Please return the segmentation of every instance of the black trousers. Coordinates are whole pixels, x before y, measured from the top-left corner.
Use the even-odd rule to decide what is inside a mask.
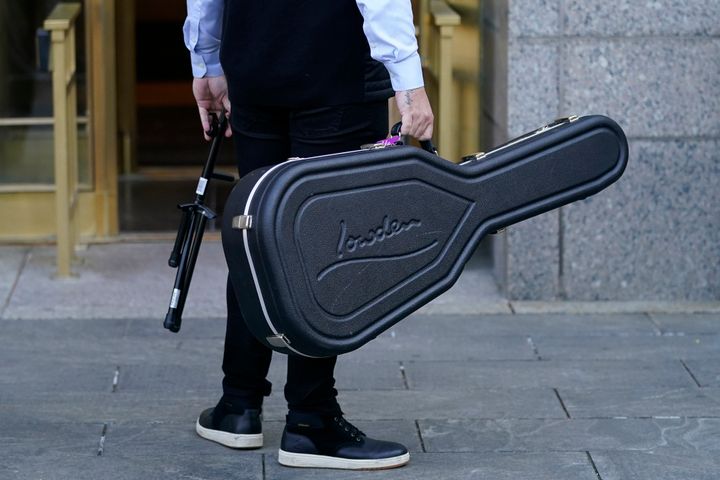
[[[239,174],[242,176],[257,168],[279,163],[290,157],[308,157],[358,149],[362,144],[374,142],[385,137],[388,130],[387,101],[382,102],[304,109],[232,105],[231,124]],[[229,279],[227,289],[228,315],[223,364],[223,387],[224,399],[242,407],[257,408],[262,405],[263,397],[270,394],[272,384],[266,379],[271,359],[271,350],[256,340],[247,328]],[[336,399],[334,372],[337,357],[317,359],[288,355],[287,381],[284,392],[290,411],[303,412],[334,413],[341,411]]]

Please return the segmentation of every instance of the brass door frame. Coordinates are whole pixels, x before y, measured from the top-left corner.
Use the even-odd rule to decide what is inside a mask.
[[[136,0],[126,1],[118,8],[116,18],[117,71],[118,129],[120,145],[120,164],[121,172],[125,174],[134,172],[137,167],[136,159],[137,139],[136,61],[136,46],[135,29],[137,8],[136,10]]]
[[[85,0],[88,38],[87,62],[89,90],[91,145],[91,155],[94,165],[95,179],[95,233],[99,238],[118,235],[118,132],[116,44],[116,18],[117,4],[116,0]]]

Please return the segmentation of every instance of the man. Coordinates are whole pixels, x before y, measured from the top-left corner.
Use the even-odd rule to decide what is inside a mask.
[[[362,144],[376,141],[387,135],[387,101],[394,93],[403,123],[402,132],[423,140],[432,137],[433,115],[425,92],[409,0],[187,0],[188,16],[184,27],[185,43],[190,51],[194,78],[193,88],[204,132],[210,130],[209,114],[226,109],[231,119],[226,136],[233,136],[240,176],[291,157],[307,157],[357,149]],[[289,410],[278,456],[279,462],[287,466],[368,469],[399,467],[409,461],[408,449],[397,443],[371,439],[345,420],[336,399],[334,372],[337,357],[317,359],[289,356],[285,394]],[[233,448],[256,448],[262,446],[261,412],[263,397],[269,395],[271,386],[266,379],[272,352],[256,340],[247,328],[229,280],[227,290],[228,317],[223,364],[223,395],[216,407],[202,411],[195,428],[200,436]]]

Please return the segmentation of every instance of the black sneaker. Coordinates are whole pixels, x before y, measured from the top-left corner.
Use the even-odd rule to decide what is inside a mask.
[[[260,409],[242,409],[234,408],[229,404],[222,401],[214,408],[205,409],[200,415],[196,423],[196,432],[203,438],[219,443],[228,447],[245,449],[262,447],[263,443],[262,425],[261,423],[262,417]]]
[[[361,470],[387,469],[403,466],[409,462],[409,454],[407,449],[399,443],[377,440],[370,438],[343,418],[341,414],[326,417],[290,413],[282,438],[278,459],[279,463],[286,466],[297,467],[327,468]]]

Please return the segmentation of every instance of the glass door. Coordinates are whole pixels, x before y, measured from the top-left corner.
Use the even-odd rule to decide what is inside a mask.
[[[0,1],[0,192],[17,191],[40,191],[53,189],[53,116],[49,34],[42,29],[43,23],[59,0]],[[87,113],[88,109],[85,61],[85,31],[83,18],[78,21],[77,50],[78,71],[79,167],[80,182],[88,189],[91,182],[91,169],[88,152]]]
[[[56,210],[55,201],[53,107],[49,34],[43,30],[44,23],[56,5],[63,3],[77,3],[81,4],[80,16],[75,23],[78,142],[78,190],[75,204],[79,234],[86,239],[113,236],[117,231],[117,163],[118,131],[117,126],[115,12],[120,6],[116,0],[0,0],[0,242],[17,242],[51,241],[55,238]]]

